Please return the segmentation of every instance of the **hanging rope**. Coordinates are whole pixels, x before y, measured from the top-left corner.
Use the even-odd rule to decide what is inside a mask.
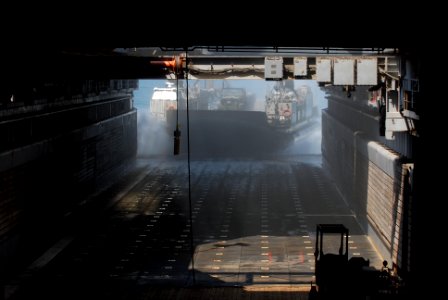
[[[177,106],[176,113],[176,128],[174,132],[174,145],[173,154],[175,155],[179,155],[180,151],[180,140],[181,132],[179,129],[179,64],[177,63],[175,58],[174,57],[171,65],[175,74],[176,82],[176,108]]]
[[[189,118],[189,80],[188,76],[189,72],[188,65],[188,49],[186,49],[186,58],[185,56],[186,64],[185,72],[186,86],[186,91],[187,125],[187,151],[188,173],[188,190],[189,210],[190,232],[190,245],[191,251],[192,273],[193,285],[197,284],[196,283],[195,275],[194,252],[195,254],[194,243],[193,225],[192,216],[192,210],[191,187],[191,178],[190,155],[190,134],[189,123],[190,125]]]

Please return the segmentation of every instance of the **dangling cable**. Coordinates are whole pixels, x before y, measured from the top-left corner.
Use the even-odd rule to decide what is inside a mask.
[[[189,118],[189,83],[188,72],[189,74],[188,65],[188,49],[186,49],[186,58],[185,56],[186,62],[185,74],[186,84],[186,91],[187,125],[187,151],[188,173],[188,191],[189,209],[190,231],[190,245],[191,251],[192,273],[193,285],[196,285],[195,273],[194,254],[195,254],[194,243],[193,225],[192,216],[192,210],[191,187],[191,178],[190,155],[190,136],[189,123],[190,125]]]
[[[174,147],[173,151],[174,155],[178,155],[180,152],[180,139],[181,133],[179,129],[179,65],[176,60],[177,59],[174,59],[174,63],[173,70],[175,72],[176,84],[176,128],[174,132]]]
[[[177,110],[176,115],[176,129],[178,128],[179,112],[179,67],[177,63],[175,65],[176,90],[176,106]]]

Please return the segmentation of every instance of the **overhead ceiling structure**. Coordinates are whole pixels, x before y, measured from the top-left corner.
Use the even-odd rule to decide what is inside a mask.
[[[8,54],[3,56],[6,68],[11,78],[24,76],[49,79],[64,78],[124,78],[135,79],[139,78],[156,79],[171,78],[172,68],[153,62],[171,60],[177,57],[182,58],[191,78],[263,79],[265,78],[265,58],[270,57],[280,57],[284,60],[282,68],[283,74],[282,79],[302,78],[307,79],[316,79],[316,59],[322,57],[330,57],[333,65],[333,58],[361,59],[367,57],[377,57],[380,63],[386,57],[394,57],[400,54],[401,49],[376,47],[368,48],[317,47],[269,46],[255,42],[253,46],[241,46],[241,40],[234,46],[209,46],[211,43],[204,43],[205,46],[190,46],[193,42],[202,40],[194,39],[184,47],[181,39],[166,38],[161,40],[156,37],[155,41],[151,42],[154,46],[144,46],[143,40],[138,38],[136,43],[131,39],[117,39],[116,44],[111,41],[104,43],[98,42],[91,45],[83,43],[78,46],[74,43],[69,45],[47,44],[43,43],[41,47],[25,47],[6,49]],[[353,65],[355,73],[357,61]],[[284,46],[288,43],[279,43]],[[185,64],[188,56],[188,65]]]
[[[139,58],[146,58],[152,66],[158,65],[163,71],[166,78],[173,78],[174,73],[183,77],[187,72],[190,79],[262,79],[271,80],[294,79],[313,79],[322,83],[338,85],[377,85],[377,74],[386,72],[385,68],[377,70],[377,66],[385,66],[389,61],[389,72],[392,64],[397,65],[393,61],[399,53],[398,49],[388,48],[337,48],[321,47],[317,48],[277,47],[219,46],[212,47],[208,46],[196,46],[187,48],[167,47],[125,48],[116,48],[113,52],[120,56]]]

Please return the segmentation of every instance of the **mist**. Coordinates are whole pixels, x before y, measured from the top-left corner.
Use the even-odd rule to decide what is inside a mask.
[[[140,157],[156,156],[171,155],[172,153],[172,137],[168,133],[165,123],[150,116],[149,108],[140,108],[137,113],[138,139],[137,146],[138,144],[137,156]]]
[[[321,155],[321,141],[322,137],[321,126],[321,122],[319,121],[311,125],[307,128],[302,129],[301,132],[295,135],[293,140],[280,154],[291,156],[292,155]]]
[[[230,87],[245,88],[248,95],[256,95],[252,107],[246,111],[225,111],[221,110],[205,111],[195,111],[190,108],[190,132],[191,154],[203,157],[225,156],[234,157],[242,156],[247,157],[262,155],[290,156],[299,155],[321,155],[321,111],[327,107],[327,103],[324,92],[320,89],[315,81],[309,80],[303,80],[285,81],[286,84],[297,89],[306,85],[313,94],[314,112],[312,116],[287,130],[278,131],[267,124],[265,111],[266,97],[273,88],[275,83],[261,80],[217,80],[206,82],[202,80],[195,83],[199,86]],[[134,92],[134,106],[138,111],[138,157],[159,156],[171,156],[173,152],[173,131],[175,127],[174,117],[169,118],[175,111],[167,113],[168,120],[160,120],[150,113],[150,104],[154,88],[165,87],[165,80],[140,80],[139,89]],[[186,153],[187,136],[185,111],[180,110],[178,116],[182,133],[181,140],[181,153]],[[310,114],[309,108],[307,114]],[[190,86],[194,86],[193,82]]]

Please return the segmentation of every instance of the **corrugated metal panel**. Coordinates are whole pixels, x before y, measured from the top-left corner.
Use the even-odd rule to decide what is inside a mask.
[[[396,139],[392,140],[386,140],[386,138],[383,142],[389,147],[399,153],[409,158],[412,158],[412,139],[409,133],[405,132],[394,132],[395,138]]]

